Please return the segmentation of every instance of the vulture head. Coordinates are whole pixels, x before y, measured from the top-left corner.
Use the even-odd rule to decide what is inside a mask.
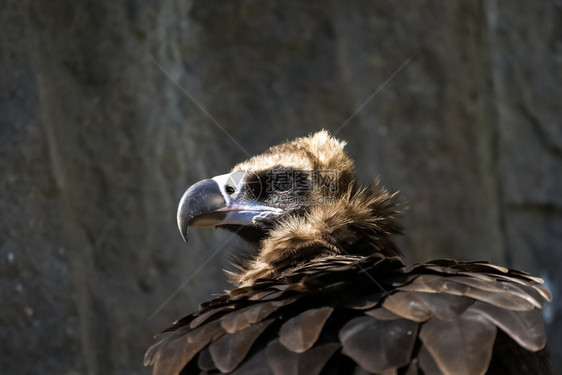
[[[360,187],[356,181],[353,163],[344,150],[345,143],[333,138],[325,130],[312,135],[271,147],[263,153],[236,165],[231,172],[198,182],[187,190],[180,201],[177,219],[181,234],[187,242],[189,226],[213,226],[227,229],[234,232],[254,246],[255,252],[234,260],[240,272],[232,274],[232,281],[237,285],[248,285],[260,278],[275,278],[313,259],[334,255],[363,256],[378,252],[387,256],[399,255],[393,236],[401,231],[396,221],[397,210],[390,194],[376,183],[371,186]]]

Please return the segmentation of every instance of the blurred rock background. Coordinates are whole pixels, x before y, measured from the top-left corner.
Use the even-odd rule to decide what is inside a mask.
[[[403,219],[407,234],[400,240],[409,262],[439,257],[484,259],[530,271],[544,277],[556,298],[545,311],[555,367],[562,372],[562,303],[557,297],[562,286],[562,43],[562,3],[558,0],[514,2],[501,0],[449,2],[435,1],[209,1],[198,0],[44,1],[3,0],[0,4],[0,364],[2,374],[147,374],[141,358],[157,332],[227,286],[224,279],[230,235],[211,230],[193,230],[193,240],[186,248],[176,228],[175,211],[181,194],[192,182],[227,171],[233,164],[278,142],[325,128],[346,139],[360,175],[367,180],[378,174],[388,188],[401,191],[410,206]]]

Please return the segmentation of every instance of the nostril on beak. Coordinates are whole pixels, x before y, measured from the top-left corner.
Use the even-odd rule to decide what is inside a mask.
[[[236,192],[235,188],[231,187],[233,186],[227,185],[226,184],[225,190],[228,195],[232,195],[233,194]]]

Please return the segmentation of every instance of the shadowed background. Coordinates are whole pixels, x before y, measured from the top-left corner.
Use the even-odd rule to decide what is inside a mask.
[[[348,150],[365,182],[378,175],[390,190],[400,190],[409,207],[403,218],[406,234],[400,241],[409,263],[440,257],[490,261],[530,271],[544,278],[556,297],[545,312],[555,365],[562,372],[562,304],[557,296],[562,285],[562,107],[562,4],[558,0],[514,2],[501,0],[452,2],[434,1],[182,1],[131,0],[127,1],[35,1],[5,0],[0,5],[0,359],[3,374],[147,374],[141,359],[154,334],[227,286],[221,269],[228,267],[229,234],[207,229],[193,230],[189,246],[184,244],[176,227],[175,212],[181,194],[192,182],[226,172],[237,162],[282,141],[325,128],[348,141]]]

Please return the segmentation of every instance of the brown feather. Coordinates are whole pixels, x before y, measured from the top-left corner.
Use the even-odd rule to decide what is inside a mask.
[[[242,363],[231,375],[274,375],[267,362],[267,359],[265,354],[265,350],[261,350]]]
[[[414,371],[411,363],[417,363],[422,370],[432,367],[423,355],[425,347],[442,371],[461,371],[459,367],[466,367],[468,373],[476,373],[487,365],[497,325],[525,349],[537,351],[544,346],[545,335],[539,310],[519,311],[497,307],[497,295],[517,301],[522,300],[527,305],[545,304],[544,298],[524,276],[513,274],[505,277],[524,281],[514,284],[493,275],[480,277],[463,270],[464,263],[453,263],[456,270],[446,269],[439,273],[422,265],[386,269],[392,262],[377,257],[347,261],[338,256],[333,259],[337,271],[330,271],[330,258],[310,263],[289,277],[294,283],[287,283],[283,280],[272,280],[237,290],[203,305],[196,328],[189,327],[195,319],[187,317],[179,321],[172,332],[165,334],[162,341],[154,345],[147,354],[147,363],[156,363],[155,373],[179,371],[200,351],[198,362],[201,370],[211,371],[214,366],[224,371],[236,368],[257,341],[259,335],[248,334],[265,318],[279,321],[276,329],[263,339],[261,348],[275,340],[289,352],[294,351],[312,353],[314,342],[321,341],[327,316],[334,316],[334,322],[344,319],[339,335],[345,354],[369,371],[407,371]],[[367,273],[387,287],[391,294],[372,293],[373,286],[367,277],[360,276]],[[319,304],[315,307],[308,304],[295,303],[310,294],[315,294]],[[219,337],[225,333],[241,333],[248,329],[239,339]],[[210,350],[204,348],[213,340],[209,348],[214,347],[213,364],[209,363]],[[403,334],[408,331],[416,332],[418,323],[422,323],[419,336]],[[418,354],[412,349],[420,338],[423,345]],[[336,326],[327,328],[326,335],[333,334]],[[292,359],[293,366],[303,361]],[[185,346],[197,337],[197,343]],[[468,264],[466,268],[475,268],[474,264]],[[361,352],[362,348],[369,348],[369,352]]]
[[[387,297],[384,301],[382,306],[388,310],[403,318],[412,320],[418,322],[423,322],[429,319],[434,314],[425,302],[423,298],[418,296],[418,294],[410,292],[397,292]]]
[[[473,299],[462,296],[442,293],[416,293],[416,299],[425,305],[431,310],[432,314],[440,320],[451,321],[455,319],[460,315],[461,315],[474,303]]]
[[[468,310],[454,321],[444,321],[434,318],[422,325],[420,332],[420,339],[429,353],[444,374],[471,375],[483,374],[487,368],[492,357],[492,350],[496,332],[496,328],[494,324],[480,315]]]
[[[488,304],[476,301],[470,309],[481,314],[499,327],[521,346],[530,351],[537,351],[543,349],[546,344],[546,336],[542,316],[540,310],[524,311],[512,311],[504,309]]]
[[[281,326],[279,333],[280,342],[288,349],[297,353],[303,353],[312,347],[315,343],[319,336],[324,324],[333,311],[332,307],[325,306],[317,309],[309,309],[290,319]]]
[[[372,317],[378,320],[393,320],[400,319],[401,317],[390,311],[382,307],[378,307],[373,309],[364,311],[364,314]]]
[[[467,277],[458,276],[453,279],[457,283],[463,284],[471,287],[485,291],[497,293],[507,293],[525,300],[533,305],[534,307],[541,308],[543,299],[539,293],[531,287],[524,284],[518,285],[511,283],[500,281],[484,281],[475,277]]]
[[[342,352],[350,357],[366,370],[374,373],[378,373],[407,365],[410,361],[413,349],[417,336],[418,326],[416,322],[403,319],[391,320],[380,320],[366,316],[362,316],[349,321],[339,332],[339,337],[342,344]]]
[[[223,316],[220,319],[221,324],[225,331],[231,334],[247,328],[252,324],[260,322],[280,307],[294,302],[297,298],[289,298],[279,301],[268,301],[257,304],[253,304],[249,306]]]
[[[228,333],[225,334],[215,341],[209,347],[210,353],[214,363],[221,372],[225,373],[233,371],[245,357],[257,338],[274,320],[271,319],[252,325],[245,329],[232,334]]]
[[[266,356],[270,367],[275,375],[286,375],[290,374],[297,375],[315,375],[320,373],[325,365],[333,354],[341,345],[337,343],[327,343],[314,347],[303,353],[296,353],[287,349],[279,340],[274,340],[266,347]]]
[[[514,292],[508,292],[507,288],[497,289],[497,292],[491,293],[488,291],[475,288],[466,284],[466,278],[464,283],[456,282],[456,278],[447,277],[439,275],[422,275],[414,280],[413,282],[400,288],[401,290],[414,292],[437,293],[446,293],[461,296],[465,296],[490,303],[496,306],[512,310],[525,311],[531,310],[534,308],[532,303],[527,300],[520,297]]]
[[[353,301],[346,304],[346,308],[361,310],[371,309],[380,302],[383,296],[382,290],[381,292],[360,297],[353,300]]]
[[[182,335],[174,333],[152,346],[147,352],[145,356],[145,365],[154,364],[153,375],[161,375],[176,374],[202,349],[211,341],[223,335],[224,331],[217,320],[213,322]]]
[[[502,274],[521,282],[515,284],[495,274],[484,275],[464,271],[465,264],[454,262],[454,270],[441,265],[443,272],[437,273],[435,266],[400,266],[391,260],[377,257],[344,259],[339,255],[333,259],[335,271],[330,270],[331,259],[327,258],[307,264],[284,279],[259,282],[252,286],[234,290],[227,295],[202,305],[197,328],[189,327],[194,320],[189,316],[179,321],[169,333],[147,353],[147,363],[156,363],[155,373],[177,372],[200,352],[196,365],[203,371],[212,371],[212,366],[225,371],[240,368],[250,371],[243,358],[249,353],[252,360],[259,360],[258,352],[275,340],[285,351],[275,347],[268,349],[269,353],[283,353],[280,363],[269,357],[266,361],[278,371],[303,364],[303,357],[293,357],[286,352],[306,355],[306,361],[312,361],[316,341],[324,344],[327,337],[338,336],[336,329],[342,327],[339,333],[343,354],[368,371],[414,371],[415,365],[427,372],[434,362],[444,373],[453,372],[479,373],[489,362],[497,325],[523,348],[535,351],[544,346],[545,335],[539,310],[522,311],[510,310],[490,304],[507,298],[532,306],[545,303],[544,297],[524,275]],[[268,334],[249,334],[264,319],[273,319],[278,322]],[[366,273],[392,294],[372,293],[374,286]],[[235,334],[244,333],[238,338],[222,336],[226,331]],[[311,305],[307,296],[315,296],[316,304]],[[350,373],[354,366],[341,367]],[[423,356],[427,350],[433,362]],[[422,342],[419,351],[413,349],[418,343]],[[329,316],[334,323],[325,326]],[[475,264],[466,264],[467,268],[474,269]],[[421,326],[419,335],[415,333],[420,322]],[[197,337],[198,343],[190,343]],[[291,363],[282,364],[285,359]],[[494,268],[484,268],[496,272]]]
[[[209,310],[200,315],[199,315],[192,320],[191,321],[189,325],[192,329],[197,327],[199,326],[213,316],[220,313],[225,311],[234,309],[234,308],[233,304],[229,306],[224,306],[217,308],[213,309],[209,309]]]

